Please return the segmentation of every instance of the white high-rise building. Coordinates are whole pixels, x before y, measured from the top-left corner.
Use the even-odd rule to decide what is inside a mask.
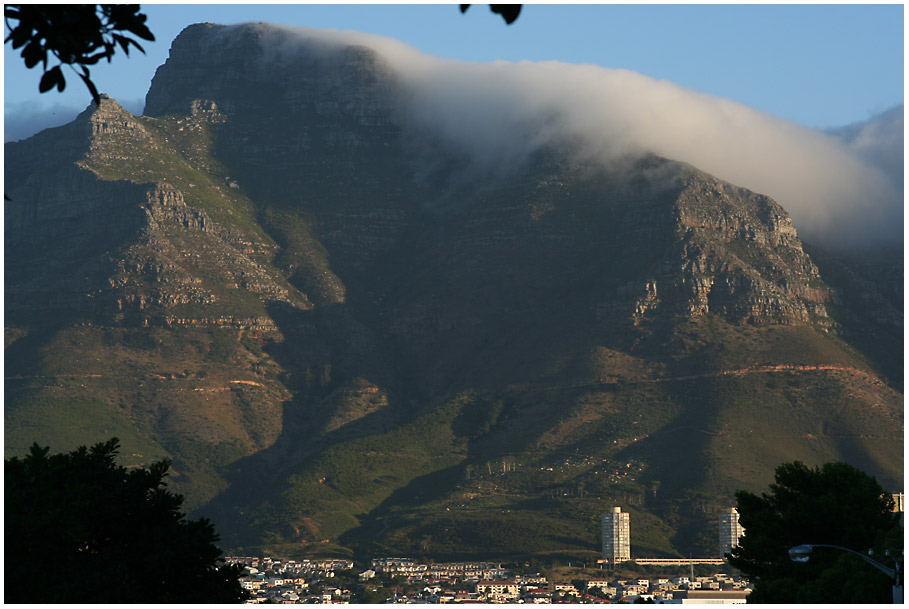
[[[607,564],[614,566],[619,563],[631,560],[630,553],[630,522],[628,513],[623,513],[620,507],[614,507],[611,512],[604,513],[602,517],[602,540],[603,558]]]
[[[720,515],[719,520],[719,542],[720,556],[725,558],[725,554],[731,552],[732,548],[738,545],[738,539],[744,535],[744,529],[739,523],[739,515],[736,508],[732,507],[727,512]]]

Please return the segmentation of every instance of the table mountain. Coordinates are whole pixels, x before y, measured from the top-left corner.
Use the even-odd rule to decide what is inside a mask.
[[[175,40],[148,93],[145,116],[133,116],[106,95],[71,123],[6,146],[6,452],[19,455],[34,441],[62,450],[117,435],[128,463],[173,459],[173,485],[197,512],[213,518],[227,546],[295,554],[354,551],[484,557],[564,552],[593,556],[598,552],[598,514],[615,503],[633,511],[635,555],[714,554],[715,511],[729,506],[734,490],[763,488],[780,462],[846,460],[900,491],[902,478],[902,299],[900,258],[851,260],[803,246],[785,209],[767,197],[739,188],[679,161],[644,155],[606,166],[580,163],[566,149],[540,149],[518,168],[476,168],[460,154],[403,127],[394,102],[401,89],[379,53],[366,47],[301,45],[290,64],[269,63],[275,29],[262,24],[230,28],[204,24],[189,27]]]

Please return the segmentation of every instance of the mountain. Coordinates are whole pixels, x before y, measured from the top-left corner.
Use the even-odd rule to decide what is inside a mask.
[[[303,42],[283,64],[271,55],[285,33],[263,24],[227,28],[202,23],[183,30],[151,84],[144,116],[133,116],[107,96],[68,124],[6,146],[6,455],[23,453],[34,440],[60,450],[118,435],[127,464],[173,459],[172,485],[198,514],[212,517],[227,549],[286,554],[377,553],[455,556],[597,555],[599,513],[617,504],[632,512],[634,555],[714,554],[715,518],[738,489],[761,490],[780,462],[846,460],[898,491],[902,488],[902,254],[844,258],[802,244],[785,209],[771,199],[725,182],[680,161],[645,154],[603,164],[579,162],[568,149],[545,147],[514,167],[487,167],[402,123],[394,101],[403,88],[381,55],[371,48]]]

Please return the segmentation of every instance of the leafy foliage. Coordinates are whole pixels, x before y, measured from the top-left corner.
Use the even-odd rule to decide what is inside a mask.
[[[86,449],[85,445],[72,452],[49,455],[49,449],[34,444],[28,456],[5,460],[5,548],[8,559],[4,576],[17,584],[6,589],[6,602],[85,603],[115,603],[236,602],[246,597],[238,582],[238,569],[217,564],[221,551],[214,544],[218,539],[212,524],[205,519],[187,521],[180,509],[184,498],[163,488],[170,462],[160,460],[147,469],[122,467],[115,464],[119,441],[115,438]],[[47,566],[54,565],[53,584],[47,585]]]
[[[11,41],[13,50],[24,47],[21,54],[27,68],[32,68],[41,63],[44,71],[38,89],[43,93],[55,88],[62,92],[66,85],[62,65],[78,65],[81,71],[77,73],[90,91],[96,104],[100,103],[99,93],[90,78],[89,66],[105,58],[110,62],[118,45],[128,56],[131,45],[145,53],[135,39],[117,32],[128,32],[145,40],[154,41],[154,36],[145,24],[147,17],[139,12],[139,5],[119,5],[27,4],[23,5],[5,5],[4,15],[10,33],[4,42]],[[59,60],[58,65],[48,69],[48,54]]]
[[[757,583],[749,602],[891,602],[891,592],[887,576],[864,563],[860,558],[832,549],[819,549],[808,563],[794,563],[789,559],[788,549],[803,544],[831,544],[859,551],[875,546],[876,553],[901,552],[899,516],[892,512],[892,499],[874,478],[845,463],[834,462],[812,469],[797,461],[778,466],[770,494],[762,493],[760,497],[742,490],[736,494],[741,523],[746,532],[738,547],[733,549],[729,563]]]
[[[510,25],[515,21],[516,21],[521,11],[522,5],[518,4],[500,4],[494,5],[490,4],[490,9],[493,13],[500,14],[508,25]],[[461,13],[465,13],[471,5],[469,4],[461,4],[460,7]]]

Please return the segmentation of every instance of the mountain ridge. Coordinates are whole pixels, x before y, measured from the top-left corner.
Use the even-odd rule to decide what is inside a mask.
[[[330,65],[346,67],[295,105],[242,83],[262,77],[241,61],[213,90],[192,58],[212,26],[193,26],[180,36],[149,91],[148,117],[133,117],[108,97],[68,125],[7,146],[7,415],[8,451],[43,437],[70,442],[76,427],[88,435],[116,431],[143,455],[132,460],[174,459],[174,484],[200,514],[213,515],[229,548],[267,547],[296,552],[388,550],[468,555],[516,553],[535,534],[534,551],[596,551],[596,510],[621,502],[647,522],[645,552],[709,551],[684,529],[709,530],[707,506],[729,501],[733,490],[765,485],[779,461],[844,458],[896,485],[902,476],[901,380],[877,372],[887,357],[851,346],[847,339],[859,307],[847,307],[852,283],[832,287],[803,248],[785,210],[767,197],[734,187],[685,164],[649,156],[612,169],[577,166],[555,150],[535,154],[521,167],[479,180],[464,159],[443,149],[413,159],[413,141],[382,108],[389,88],[373,54],[354,47]],[[206,61],[258,58],[254,26],[243,43]],[[885,316],[860,326],[876,337],[903,321]]]

